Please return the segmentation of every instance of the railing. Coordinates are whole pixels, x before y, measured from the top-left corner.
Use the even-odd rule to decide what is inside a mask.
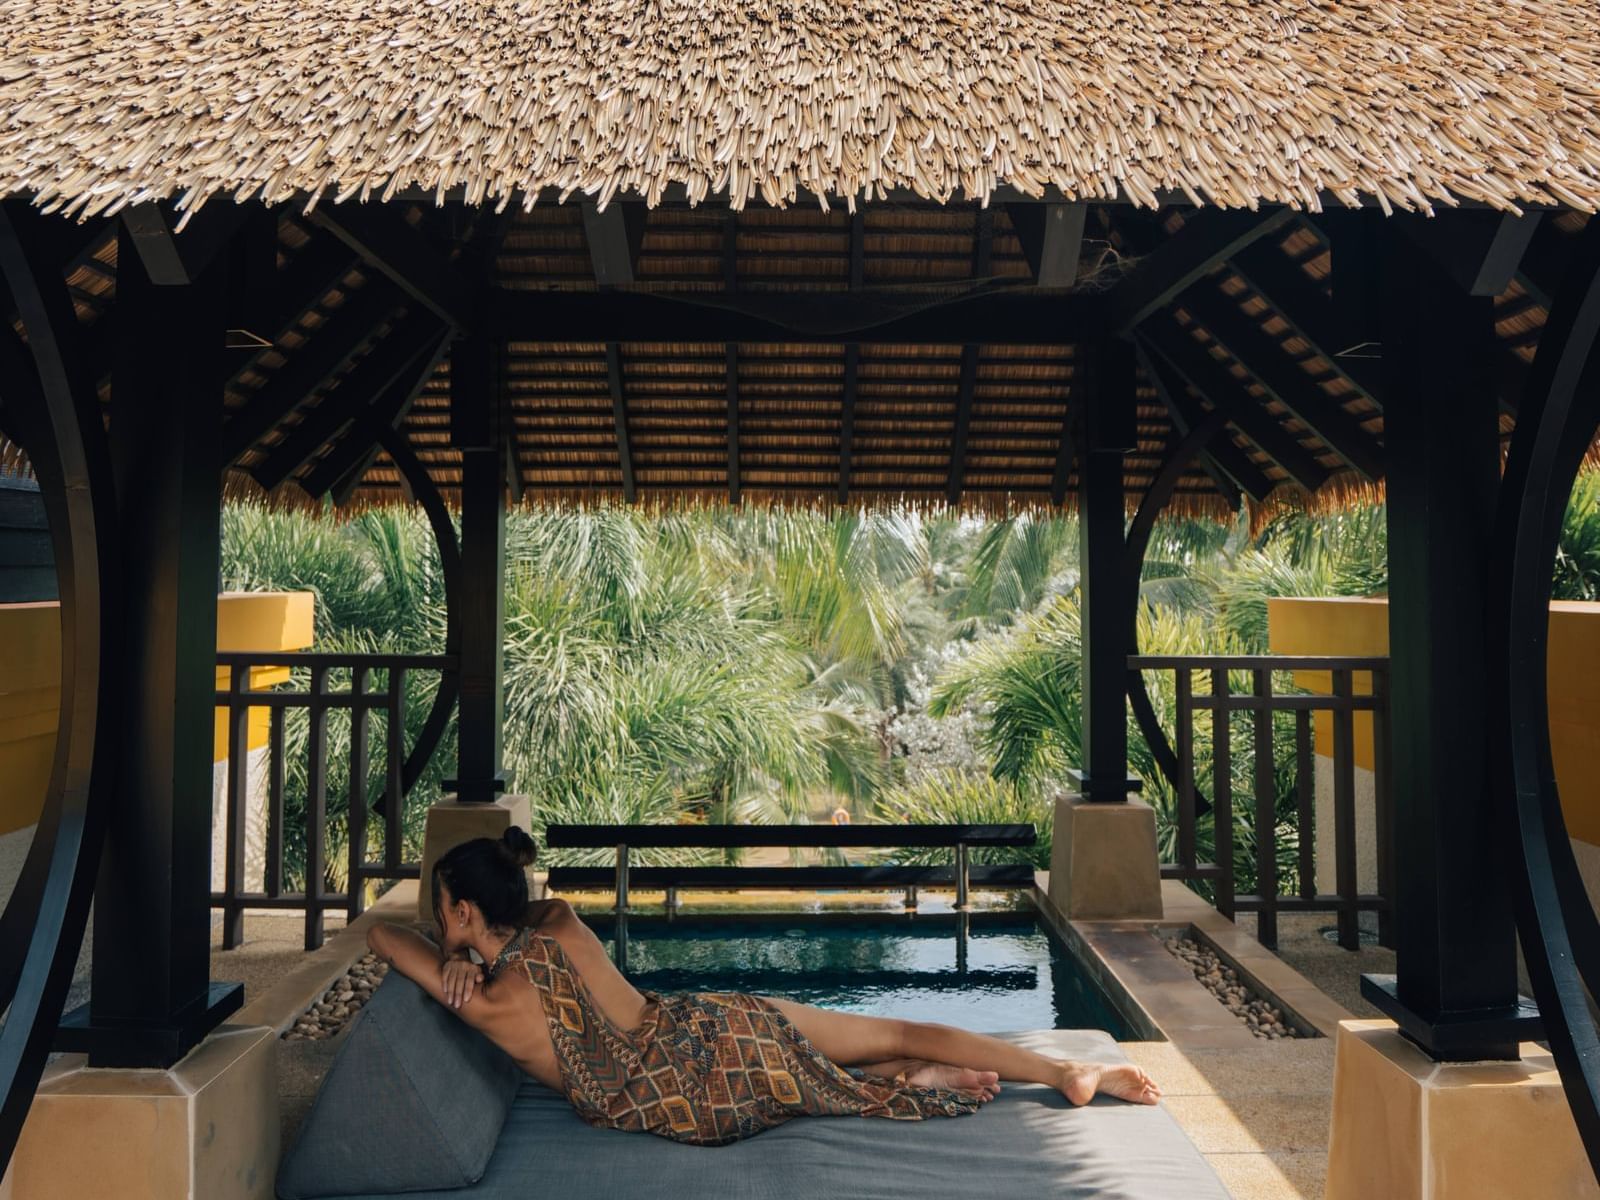
[[[437,655],[225,652],[217,654],[217,666],[229,672],[227,688],[216,693],[216,706],[227,718],[227,768],[224,885],[210,900],[224,914],[223,947],[232,949],[243,941],[243,915],[246,908],[304,910],[306,950],[322,945],[324,910],[343,907],[351,921],[363,912],[366,880],[420,878],[419,863],[401,861],[403,801],[437,743],[454,696],[455,656]],[[329,715],[336,710],[349,710],[347,882],[344,892],[325,891],[328,791],[330,784]],[[287,784],[287,717],[292,710],[305,710],[307,719],[304,800],[304,890],[284,890],[285,815]],[[267,711],[264,891],[246,890],[246,840],[249,802],[250,712]],[[408,754],[406,676],[415,671],[439,672],[442,680],[431,712]],[[382,860],[367,861],[372,754],[372,714],[383,713],[383,789],[371,807],[382,809]],[[283,690],[283,683],[252,687],[257,669],[289,669],[291,687],[298,683],[305,690]]]
[[[552,866],[546,879],[551,889],[613,888],[614,892],[613,959],[620,970],[628,970],[629,882],[664,889],[666,914],[675,912],[678,887],[713,889],[846,887],[851,888],[906,888],[906,908],[915,909],[918,886],[955,886],[958,971],[965,972],[970,884],[1001,888],[1032,887],[1034,875],[1031,865],[969,865],[970,846],[1029,847],[1036,843],[1036,830],[1032,824],[818,825],[640,825],[552,824],[545,828],[545,844],[553,849],[615,849],[615,867]],[[630,861],[631,848],[750,848],[754,847],[953,847],[956,861],[953,867],[883,866],[857,867],[635,867]]]
[[[1131,670],[1171,672],[1175,683],[1174,777],[1176,840],[1174,862],[1162,865],[1162,877],[1209,882],[1216,908],[1231,919],[1237,912],[1256,912],[1259,940],[1271,949],[1277,946],[1277,914],[1285,912],[1331,912],[1337,914],[1338,943],[1349,950],[1359,948],[1359,912],[1377,912],[1379,944],[1391,945],[1391,901],[1394,893],[1388,743],[1388,658],[1252,656],[1133,656],[1127,661]],[[1372,713],[1376,893],[1363,893],[1358,886],[1355,713]],[[1335,891],[1319,894],[1316,884],[1314,712],[1331,713],[1331,798]],[[1278,798],[1273,717],[1292,715],[1294,824],[1297,846],[1292,892],[1283,894],[1278,866]],[[1234,833],[1235,826],[1234,749],[1236,714],[1248,717],[1251,751],[1248,821],[1253,826],[1255,891],[1236,893]],[[1275,673],[1327,672],[1331,685],[1329,695],[1275,687]],[[1197,718],[1210,727],[1212,775],[1209,801],[1202,793],[1196,769]],[[1197,819],[1208,811],[1214,816],[1214,861],[1197,860]],[[1368,691],[1357,693],[1357,673],[1371,676]],[[1250,679],[1247,690],[1235,690],[1234,680],[1242,673]],[[1196,690],[1196,676],[1209,683],[1209,691]]]

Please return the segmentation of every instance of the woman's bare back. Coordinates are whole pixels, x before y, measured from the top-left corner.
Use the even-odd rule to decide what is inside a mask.
[[[480,993],[487,1004],[477,1026],[526,1072],[556,1091],[564,1090],[541,996],[524,971],[516,969],[515,959],[502,959],[502,968],[493,974]],[[527,928],[556,940],[603,1015],[621,1031],[635,1030],[642,1021],[648,1002],[615,967],[601,942],[564,900],[534,902],[528,906]],[[507,947],[514,947],[523,935],[519,933]],[[496,964],[484,964],[492,971]]]

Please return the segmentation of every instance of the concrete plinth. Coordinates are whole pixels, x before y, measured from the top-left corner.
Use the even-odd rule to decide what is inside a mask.
[[[1508,1197],[1561,1197],[1565,1200],[1593,1200],[1600,1195],[1551,1057],[1533,1043],[1524,1043],[1519,1062],[1437,1063],[1428,1058],[1387,1020],[1347,1020],[1340,1023],[1336,1047],[1333,1110],[1325,1200],[1504,1200]]]
[[[528,796],[505,795],[491,802],[465,803],[449,798],[430,806],[426,818],[418,897],[418,919],[433,921],[431,886],[432,863],[454,846],[477,837],[500,838],[509,826],[516,825],[528,830],[532,818]],[[533,881],[530,868],[530,898],[534,898]]]
[[[82,1055],[67,1056],[48,1067],[25,1120],[0,1196],[19,1200],[210,1200],[225,1197],[241,1200],[272,1200],[280,1148],[280,1121],[274,1029],[223,1024],[170,1070],[87,1068]]]
[[[1163,915],[1154,811],[1146,802],[1133,798],[1119,802],[1092,802],[1079,794],[1062,794],[1055,801],[1049,897],[1067,919],[1161,919]]]

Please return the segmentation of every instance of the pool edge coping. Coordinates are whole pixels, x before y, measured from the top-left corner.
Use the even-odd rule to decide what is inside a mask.
[[[1182,932],[1199,937],[1262,995],[1323,1037],[1334,1038],[1339,1022],[1354,1015],[1178,881],[1162,881],[1163,917],[1159,920],[1068,920],[1048,897],[1048,872],[1036,872],[1035,887],[1027,893],[1052,933],[1067,946],[1142,1041],[1170,1041],[1181,1049],[1247,1049],[1272,1042],[1255,1036],[1164,945],[1163,939]]]

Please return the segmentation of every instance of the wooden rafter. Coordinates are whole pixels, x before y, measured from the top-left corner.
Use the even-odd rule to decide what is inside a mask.
[[[1328,470],[1247,391],[1245,381],[1239,379],[1173,320],[1167,318],[1146,322],[1139,331],[1213,408],[1221,410],[1232,424],[1308,492],[1320,487],[1328,478]]]
[[[628,430],[625,390],[619,343],[610,341],[606,345],[606,357],[608,384],[612,401],[615,437],[623,485],[625,503],[632,504],[636,498],[636,483]]]
[[[1311,430],[1325,445],[1368,481],[1382,478],[1383,466],[1378,445],[1353,416],[1285,353],[1281,344],[1241,311],[1236,300],[1224,295],[1205,281],[1180,296],[1180,302],[1263,388]]]
[[[1053,204],[1008,204],[1006,211],[1027,260],[1036,286],[1045,287],[1071,287],[1076,279],[1088,206],[1081,203]]]
[[[493,291],[487,308],[497,333],[509,339],[548,342],[734,342],[754,344],[936,344],[1069,345],[1103,323],[1104,297],[1038,294],[1031,289],[1001,290],[959,299],[931,299],[926,292],[722,293],[560,292],[500,289]]]
[[[316,329],[271,378],[223,428],[222,462],[232,463],[299,406],[309,396],[338,374],[371,338],[385,318],[399,306],[399,298],[386,282],[374,281],[347,296],[343,305],[330,313],[326,321]]]
[[[586,201],[582,206],[583,223],[596,284],[603,288],[632,283],[636,280],[637,262],[646,221],[646,207],[642,202],[613,199],[602,211],[596,203]]]
[[[947,502],[953,506],[959,503],[965,483],[967,456],[980,350],[976,342],[963,343],[952,427],[952,448],[946,490]],[[988,278],[991,269],[993,241],[993,214],[988,210],[980,210],[976,215],[974,246],[973,277],[980,280]]]
[[[1063,406],[1062,427],[1055,455],[1051,487],[1051,503],[1059,508],[1065,501],[1069,482],[1075,459],[1076,445],[1075,431],[1077,402],[1077,394],[1072,394]],[[1081,357],[1075,364],[1075,374],[1083,369]]]
[[[425,312],[413,312],[396,322],[386,335],[323,395],[319,403],[251,468],[251,474],[264,490],[275,488],[372,406],[380,401],[429,345],[437,341],[440,332],[438,319]],[[330,486],[336,475],[325,481]],[[320,495],[324,487],[310,494]]]
[[[1295,216],[1288,208],[1264,208],[1259,211],[1207,208],[1193,214],[1178,233],[1151,246],[1145,256],[1102,302],[1108,307],[1110,329],[1125,334],[1162,309],[1224,261],[1254,241],[1280,229]]]
[[[1292,327],[1297,335],[1311,346],[1312,352],[1326,360],[1348,383],[1373,403],[1381,405],[1381,380],[1378,359],[1341,356],[1336,352],[1339,336],[1333,304],[1315,282],[1277,246],[1262,240],[1249,246],[1231,258],[1228,265]]]
[[[472,326],[476,308],[474,291],[455,266],[436,251],[424,236],[406,222],[399,209],[386,205],[319,205],[308,218],[346,244],[372,269],[385,276],[414,301],[431,309],[439,318],[456,328]]]
[[[1199,460],[1200,464],[1229,501],[1231,507],[1237,510],[1241,491],[1260,503],[1273,489],[1274,483],[1233,441],[1225,427],[1216,437],[1210,440]],[[1152,353],[1145,340],[1141,337],[1136,340],[1136,349],[1142,370],[1167,410],[1176,430],[1185,435],[1203,421],[1207,413],[1190,399],[1185,382],[1158,353]]]
[[[725,344],[727,401],[727,456],[726,477],[729,502],[736,505],[741,499],[740,430],[739,399],[739,349],[736,343]],[[723,255],[723,275],[725,291],[731,295],[737,291],[737,248],[738,214],[730,209],[724,218]]]
[[[840,453],[838,497],[841,504],[849,502],[856,410],[859,391],[859,344],[851,343],[845,346],[844,372],[841,402]]]
[[[739,402],[739,354],[737,345],[730,344],[725,347],[726,357],[727,419],[727,482],[729,503],[739,505],[741,498]]]
[[[1542,214],[1535,210],[1522,215],[1490,213],[1453,213],[1430,219],[1406,213],[1391,216],[1457,286],[1473,296],[1496,296],[1504,292],[1519,270],[1522,259],[1540,225]]]
[[[395,370],[388,383],[370,397],[348,421],[348,433],[300,479],[300,487],[314,498],[334,489],[336,503],[342,502],[359,483],[377,450],[382,428],[397,426],[434,373],[450,347],[447,329],[430,314],[413,314],[417,319],[404,320],[367,359],[376,357],[397,338],[411,339],[413,356]],[[327,440],[337,435],[337,427]]]
[[[180,286],[194,281],[212,262],[245,221],[249,210],[247,206],[226,202],[203,205],[191,219],[181,235],[174,233],[171,220],[161,205],[151,202],[132,206],[123,212],[122,218],[151,282],[159,286]]]

